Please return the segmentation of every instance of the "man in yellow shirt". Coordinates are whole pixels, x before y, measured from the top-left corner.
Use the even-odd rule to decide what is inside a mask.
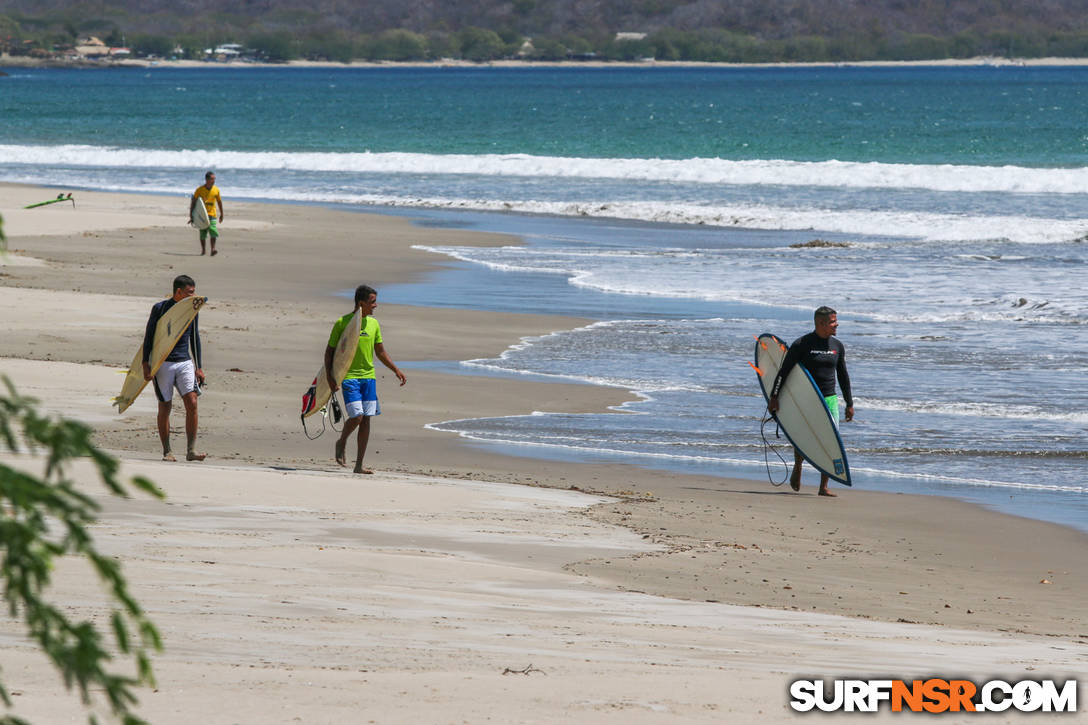
[[[211,245],[211,256],[217,255],[216,244],[218,237],[218,230],[217,223],[224,218],[223,205],[219,189],[215,184],[216,177],[213,171],[208,171],[205,175],[205,184],[195,190],[192,197],[189,212],[189,218],[192,219],[192,213],[198,200],[205,204],[210,223],[209,228],[199,231],[202,257],[206,252],[206,240],[210,235]]]

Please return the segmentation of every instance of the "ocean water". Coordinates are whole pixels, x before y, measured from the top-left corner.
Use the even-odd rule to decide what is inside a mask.
[[[499,358],[449,362],[462,372],[537,375],[636,390],[640,401],[594,415],[536,414],[503,418],[435,421],[435,427],[524,455],[612,460],[767,480],[760,426],[764,405],[750,366],[755,335],[769,331],[791,341],[811,328],[811,310],[824,303],[837,308],[856,398],[857,419],[842,426],[856,487],[947,495],[1088,530],[1088,84],[1086,68],[980,68],[632,69],[140,69],[101,71],[15,70],[0,85],[0,181],[188,195],[208,168],[215,168],[225,197],[288,200],[407,215],[423,224],[513,232],[526,244],[494,248],[431,246],[451,262],[424,284],[380,287],[385,302],[548,312],[591,318],[593,325],[520,341]]]

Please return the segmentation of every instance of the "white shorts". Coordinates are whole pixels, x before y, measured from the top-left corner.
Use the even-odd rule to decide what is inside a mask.
[[[190,360],[175,362],[168,361],[163,363],[152,380],[158,400],[162,402],[171,402],[175,388],[179,394],[184,395],[197,390],[194,361]]]

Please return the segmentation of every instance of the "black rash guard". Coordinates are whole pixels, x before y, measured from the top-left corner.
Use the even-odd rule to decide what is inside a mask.
[[[193,359],[197,369],[202,369],[201,358],[201,348],[198,327],[198,321],[199,315],[196,316],[165,360],[171,362],[178,362]],[[143,362],[148,363],[153,343],[154,335],[158,323],[162,316],[176,304],[173,297],[159,302],[153,306],[146,326],[143,347]],[[190,347],[192,352],[190,356]]]
[[[845,362],[845,348],[839,340],[832,336],[826,339],[822,338],[813,331],[794,341],[787,352],[772,388],[772,397],[777,397],[783,382],[796,363],[801,363],[812,376],[824,397],[834,395],[836,391],[835,382],[837,377],[847,407],[852,407],[853,403],[850,381]]]

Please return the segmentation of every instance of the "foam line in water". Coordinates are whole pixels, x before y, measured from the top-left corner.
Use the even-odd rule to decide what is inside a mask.
[[[486,443],[524,447],[568,450],[590,455],[618,456],[624,458],[669,460],[679,462],[692,462],[733,465],[754,468],[764,467],[764,461],[714,456],[667,453],[621,449],[534,440],[494,437],[465,430],[463,424],[483,419],[458,419],[425,425],[426,429],[447,432],[455,432],[463,439]],[[856,474],[863,473],[878,477],[924,480],[951,485],[1031,491],[1042,491],[1088,495],[1088,486],[1062,485],[990,480],[933,474],[915,470],[899,471],[855,466],[852,471]],[[532,416],[545,416],[554,414],[534,412]],[[525,416],[504,416],[500,418],[513,419]]]
[[[1088,218],[1060,219],[1041,217],[955,214],[917,211],[894,211],[867,209],[826,209],[810,206],[774,206],[759,204],[682,203],[651,197],[636,201],[602,199],[549,201],[503,198],[499,187],[495,197],[451,198],[440,194],[413,196],[355,193],[353,189],[367,186],[362,179],[345,179],[341,191],[300,191],[306,184],[285,183],[282,174],[273,173],[266,185],[232,186],[232,198],[448,210],[494,211],[585,218],[616,219],[643,222],[796,232],[800,242],[822,232],[866,237],[883,236],[893,229],[898,237],[936,243],[979,241],[1000,241],[1047,244],[1085,241],[1088,237]],[[22,166],[7,164],[9,182],[88,187],[96,190],[188,194],[192,190],[141,178],[136,174],[120,179],[81,178],[74,172],[36,166],[21,174]],[[196,168],[201,170],[214,165],[222,172],[226,165],[213,163],[213,154]],[[0,145],[0,160],[5,148]]]
[[[0,156],[10,164],[128,168],[180,168],[261,169],[361,173],[442,174],[569,178],[596,178],[713,184],[870,188],[912,188],[951,192],[1082,193],[1088,186],[1088,168],[1031,168],[1014,166],[928,165],[873,162],[763,160],[627,158],[577,158],[538,156],[523,154],[435,154],[388,152],[237,151],[226,149],[144,149],[71,144],[51,145],[26,145],[0,144]]]

